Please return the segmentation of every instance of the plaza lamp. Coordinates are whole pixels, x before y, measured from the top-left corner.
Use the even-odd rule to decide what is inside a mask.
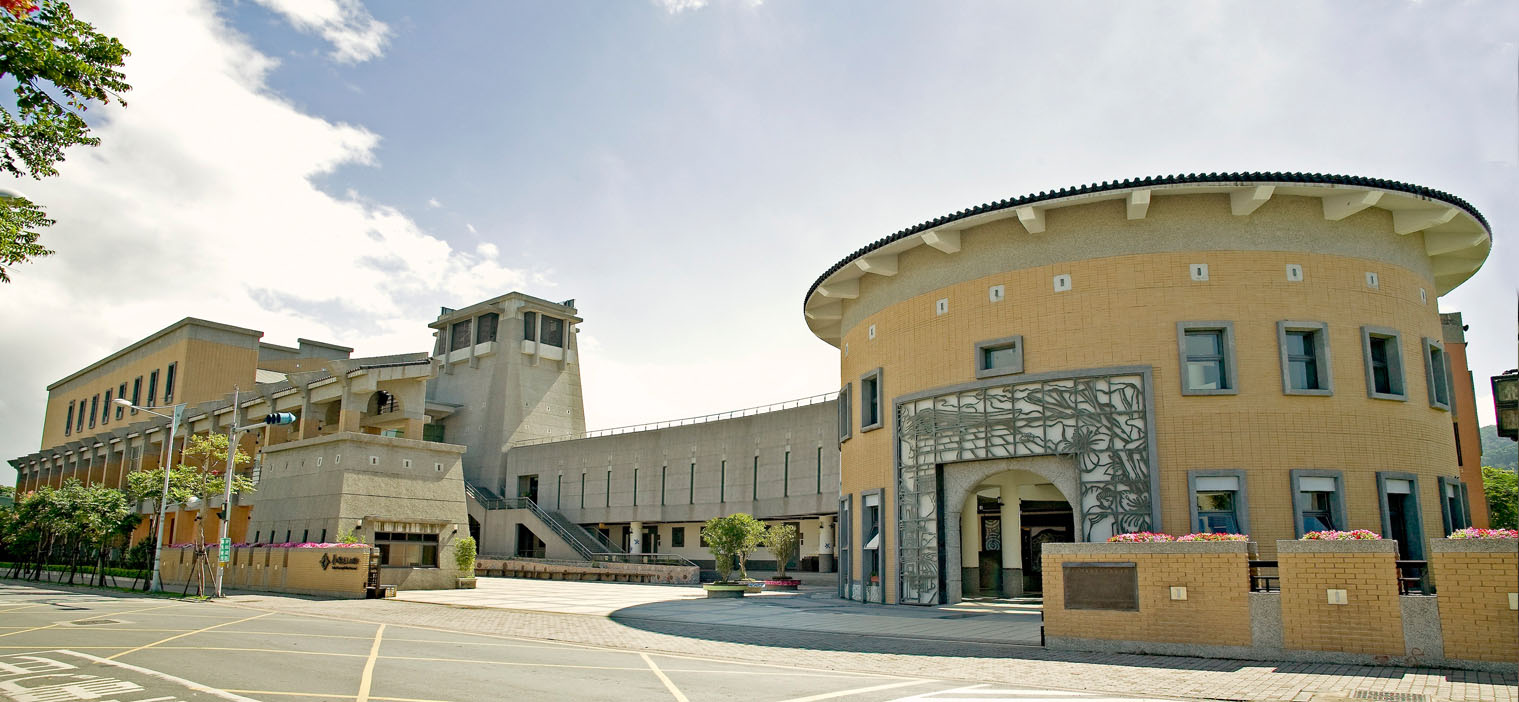
[[[131,401],[124,398],[118,398],[112,403],[125,407],[141,410],[154,415],[171,419],[170,434],[165,442],[161,463],[164,474],[164,483],[158,504],[158,518],[150,588],[154,593],[163,591],[160,573],[160,563],[162,554],[166,508],[169,486],[169,461],[172,454],[172,445],[187,404],[181,403],[168,407],[143,407],[134,405]],[[172,416],[153,411],[155,409],[172,409]]]

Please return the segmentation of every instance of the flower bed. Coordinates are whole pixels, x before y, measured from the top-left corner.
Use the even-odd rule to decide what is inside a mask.
[[[1347,531],[1330,530],[1310,532],[1303,535],[1300,540],[1309,541],[1352,540],[1382,540],[1382,536],[1369,530],[1360,529]]]
[[[1176,541],[1181,542],[1248,542],[1252,538],[1247,534],[1219,533],[1194,533],[1177,537]]]
[[[1176,538],[1168,534],[1163,533],[1145,532],[1135,532],[1131,533],[1121,534],[1110,537],[1107,541],[1110,543],[1145,543],[1168,542],[1176,541]]]
[[[1467,527],[1451,533],[1447,538],[1452,539],[1519,539],[1519,530],[1511,529],[1487,529],[1472,527]]]

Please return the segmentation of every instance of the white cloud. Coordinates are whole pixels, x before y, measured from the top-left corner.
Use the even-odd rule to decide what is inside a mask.
[[[441,208],[442,206],[441,202],[435,197],[428,198],[427,205],[432,208]]]
[[[304,32],[317,34],[333,45],[333,59],[345,63],[358,63],[380,56],[391,34],[388,25],[374,18],[359,0],[255,0],[260,4],[283,15],[294,27]]]
[[[677,14],[689,10],[696,10],[704,7],[708,4],[708,0],[652,0],[655,5],[663,9],[671,14]]]
[[[476,228],[470,223],[466,223],[465,226],[468,231],[472,234],[478,233]]]
[[[425,323],[442,303],[458,306],[523,286],[533,278],[502,263],[493,244],[461,252],[423,229],[394,206],[351,192],[333,196],[313,186],[312,177],[345,166],[371,163],[380,137],[360,126],[330,122],[304,113],[270,91],[264,76],[274,63],[227,26],[209,0],[166,0],[151,12],[104,0],[75,2],[76,12],[132,49],[125,71],[133,87],[129,109],[106,108],[95,130],[103,145],[71,153],[60,178],[19,184],[59,222],[43,238],[57,255],[15,268],[0,308],[0,385],[16,391],[0,394],[0,453],[6,459],[36,450],[45,399],[44,385],[187,315],[264,330],[268,341],[290,344],[298,335],[356,345],[360,355],[425,350],[431,345]]]

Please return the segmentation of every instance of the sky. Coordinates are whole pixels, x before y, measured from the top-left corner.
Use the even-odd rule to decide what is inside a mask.
[[[129,47],[127,107],[92,108],[88,116],[102,145],[71,151],[59,178],[12,183],[59,221],[43,238],[58,254],[15,269],[0,298],[0,452],[7,459],[37,450],[48,384],[187,315],[264,330],[266,342],[293,345],[297,336],[342,343],[365,355],[427,350],[439,306],[458,307],[515,289],[552,300],[577,300],[587,421],[593,429],[702,414],[830,392],[838,386],[836,350],[809,334],[800,309],[808,285],[831,264],[868,242],[922,221],[991,200],[1105,180],[1176,173],[1271,170],[1347,173],[1416,183],[1462,196],[1490,219],[1496,243],[1483,270],[1439,304],[1464,313],[1480,411],[1492,422],[1487,377],[1515,366],[1515,288],[1519,275],[1519,2],[1072,3],[750,0],[543,0],[539,2],[362,3],[357,0],[160,0],[151,4],[75,0],[75,12]]]

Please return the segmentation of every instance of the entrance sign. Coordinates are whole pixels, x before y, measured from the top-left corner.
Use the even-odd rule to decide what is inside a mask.
[[[219,550],[219,563],[228,563],[231,559],[231,541],[230,537],[223,537],[220,539]]]
[[[1011,383],[1004,378],[910,395],[897,401],[897,502],[899,603],[933,605],[944,600],[943,530],[956,527],[943,524],[944,463],[1054,455],[1071,456],[1075,463],[1078,495],[1069,495],[1081,541],[1101,541],[1114,534],[1148,530],[1159,521],[1158,478],[1153,469],[1157,459],[1152,436],[1151,369],[1147,366],[1101,369],[1074,376],[1068,373],[1021,377]]]
[[[1136,563],[1131,562],[1097,562],[1093,563],[1067,562],[1062,564],[1062,571],[1065,609],[1139,611],[1139,601]]]

